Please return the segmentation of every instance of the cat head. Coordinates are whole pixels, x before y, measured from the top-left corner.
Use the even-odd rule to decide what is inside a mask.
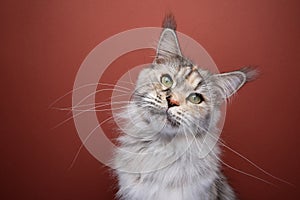
[[[136,107],[134,112],[141,113],[138,120],[145,121],[145,126],[152,127],[161,127],[158,134],[167,135],[172,135],[183,132],[189,132],[195,134],[204,134],[211,129],[215,127],[219,118],[221,104],[235,93],[249,80],[254,77],[255,72],[251,70],[241,70],[218,74],[213,74],[196,66],[193,62],[183,56],[176,33],[176,23],[172,15],[168,15],[163,22],[163,30],[160,37],[156,51],[156,56],[151,66],[142,70],[138,77],[136,89],[132,98],[132,102]]]

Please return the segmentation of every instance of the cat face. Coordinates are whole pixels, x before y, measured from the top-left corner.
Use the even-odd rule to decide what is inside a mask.
[[[136,88],[132,100],[137,109],[136,113],[143,113],[138,119],[143,121],[152,127],[160,127],[159,134],[173,135],[179,133],[204,134],[216,126],[219,116],[219,107],[222,102],[234,93],[245,83],[247,76],[242,71],[238,71],[221,74],[211,74],[210,72],[200,69],[189,60],[182,56],[175,30],[165,28],[161,35],[159,43],[156,52],[156,57],[153,63],[150,67],[143,69],[139,75]]]
[[[183,131],[200,132],[208,129],[211,118],[210,114],[212,113],[212,98],[206,83],[206,77],[208,73],[200,72],[192,63],[185,59],[177,57],[177,58],[161,60],[150,67],[142,71],[139,77],[133,100],[135,104],[143,108],[144,112],[149,112],[153,117],[147,121],[150,123],[160,124],[161,125],[163,133],[172,134]]]

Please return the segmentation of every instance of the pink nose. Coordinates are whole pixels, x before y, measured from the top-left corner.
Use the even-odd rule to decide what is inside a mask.
[[[179,102],[180,101],[178,101],[172,97],[169,99],[170,104],[173,106],[179,106],[180,105]]]

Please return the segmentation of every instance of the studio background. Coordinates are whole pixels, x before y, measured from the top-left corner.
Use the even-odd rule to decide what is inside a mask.
[[[139,27],[159,27],[166,12],[172,11],[176,17],[179,31],[192,37],[204,47],[213,59],[221,72],[234,70],[245,65],[257,65],[261,72],[259,79],[243,87],[228,106],[226,120],[222,135],[226,144],[272,174],[293,183],[296,187],[292,187],[264,174],[244,160],[224,147],[223,160],[231,166],[274,183],[276,187],[264,183],[230,169],[224,165],[225,172],[240,198],[244,200],[257,199],[295,199],[299,196],[300,166],[299,155],[300,137],[299,118],[300,48],[300,2],[295,0],[263,0],[241,1],[228,0],[206,1],[140,1],[136,0],[128,1],[42,1],[27,1],[13,0],[0,2],[1,36],[1,136],[0,149],[1,199],[67,199],[74,200],[113,199],[116,182],[110,175],[109,169],[101,164],[83,148],[73,167],[69,167],[81,144],[72,119],[57,128],[52,128],[69,117],[68,112],[48,108],[51,103],[72,89],[76,74],[81,64],[89,52],[99,43],[113,35],[126,30]],[[135,64],[141,64],[151,60],[146,51],[121,57],[110,66],[110,70],[118,69],[118,73],[106,73],[106,78],[115,79]],[[58,106],[65,107],[71,106],[71,94],[61,100]]]

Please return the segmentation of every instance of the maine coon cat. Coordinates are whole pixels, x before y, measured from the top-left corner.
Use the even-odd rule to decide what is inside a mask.
[[[120,146],[115,154],[114,165],[119,185],[117,197],[124,200],[229,200],[237,198],[221,171],[220,160],[220,150],[218,144],[214,142],[217,138],[217,125],[220,115],[220,105],[231,96],[249,80],[250,80],[255,72],[251,70],[242,70],[219,74],[213,74],[196,66],[193,62],[182,55],[176,34],[176,22],[171,14],[164,19],[163,28],[156,51],[156,56],[152,64],[140,72],[132,99],[125,109],[121,112],[119,117],[126,122],[121,129],[123,133],[118,139]]]

